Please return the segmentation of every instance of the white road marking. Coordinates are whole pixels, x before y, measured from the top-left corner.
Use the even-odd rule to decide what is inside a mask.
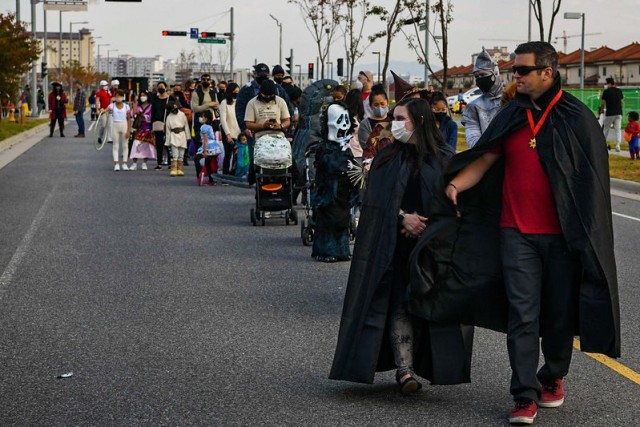
[[[56,187],[54,187],[48,195],[35,217],[26,233],[14,253],[9,263],[0,277],[0,299],[8,286],[12,281],[17,270],[23,258],[27,252],[36,233],[45,216],[47,210],[51,202],[53,194],[55,193]]]
[[[640,221],[640,218],[638,218],[622,214],[614,212],[612,212],[612,214],[620,217],[637,221]]]

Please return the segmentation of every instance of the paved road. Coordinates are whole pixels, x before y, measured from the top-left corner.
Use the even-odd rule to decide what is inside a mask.
[[[299,228],[275,219],[262,228],[249,224],[252,191],[233,187],[197,187],[192,167],[185,178],[170,178],[167,172],[112,172],[109,147],[97,153],[88,140],[53,138],[45,139],[0,170],[0,425],[9,425],[395,425],[422,424],[432,426],[503,425],[510,406],[508,363],[503,335],[479,329],[476,334],[471,385],[426,387],[420,395],[404,398],[397,393],[391,372],[378,375],[374,386],[329,381],[327,377],[334,349],[349,263],[327,265],[315,262],[299,239]],[[563,407],[539,412],[537,425],[637,425],[640,386],[584,354],[575,351],[572,370],[567,380],[568,401]],[[640,292],[637,279],[640,232],[640,196],[613,197],[614,219],[621,294],[624,355],[619,362],[640,373]],[[73,371],[71,378],[55,378]]]

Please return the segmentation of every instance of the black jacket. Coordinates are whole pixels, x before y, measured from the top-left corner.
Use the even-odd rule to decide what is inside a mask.
[[[552,110],[536,137],[541,164],[550,181],[564,237],[570,250],[580,252],[583,274],[579,298],[579,333],[582,351],[603,353],[616,358],[620,354],[619,307],[611,209],[608,158],[605,139],[593,114],[582,102],[565,92]],[[502,273],[499,228],[502,183],[504,178],[504,161],[500,158],[475,187],[460,194],[458,200],[462,215],[461,221],[444,214],[439,226],[429,228],[414,251],[411,266],[411,311],[428,319],[461,322],[503,331],[506,327],[506,303]],[[474,148],[455,156],[446,171],[445,182],[464,167],[488,151],[501,144],[515,131],[528,124],[525,110],[533,107],[528,96],[517,95],[515,100],[506,105],[495,117]],[[554,86],[535,101],[543,111],[532,109],[534,122],[538,123],[545,108],[560,89],[560,78],[557,74]]]
[[[330,375],[331,379],[368,383],[373,382],[375,372],[396,369],[388,337],[387,322],[391,286],[381,286],[382,277],[392,265],[399,230],[397,218],[404,191],[409,178],[410,168],[406,158],[407,150],[403,143],[395,142],[378,152],[370,173],[361,213],[346,292],[336,351]],[[430,380],[435,384],[455,384],[469,381],[472,328],[462,328],[458,325],[443,325],[422,320],[417,322],[418,330],[415,337],[414,352],[414,368],[417,374]],[[423,212],[430,213],[443,194],[442,168],[435,156],[428,156],[420,169]],[[392,150],[397,150],[395,157],[378,167],[375,163]],[[451,156],[452,151],[448,146],[442,148],[446,158]]]

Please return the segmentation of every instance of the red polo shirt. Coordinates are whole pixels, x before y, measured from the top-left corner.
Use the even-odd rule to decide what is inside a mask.
[[[106,109],[111,102],[111,98],[110,93],[106,91],[101,89],[96,92],[96,97],[98,98],[100,107],[102,109]]]
[[[494,151],[505,155],[505,172],[502,197],[502,209],[500,226],[504,228],[516,228],[524,234],[562,234],[562,232],[554,198],[549,180],[541,165],[537,149],[531,148],[530,144],[533,134],[529,126],[524,126],[509,137],[502,147]]]

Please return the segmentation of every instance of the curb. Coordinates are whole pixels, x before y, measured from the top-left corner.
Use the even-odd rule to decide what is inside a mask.
[[[0,152],[10,149],[15,145],[27,138],[42,132],[49,129],[49,123],[44,123],[26,131],[20,133],[4,140],[0,141]]]

